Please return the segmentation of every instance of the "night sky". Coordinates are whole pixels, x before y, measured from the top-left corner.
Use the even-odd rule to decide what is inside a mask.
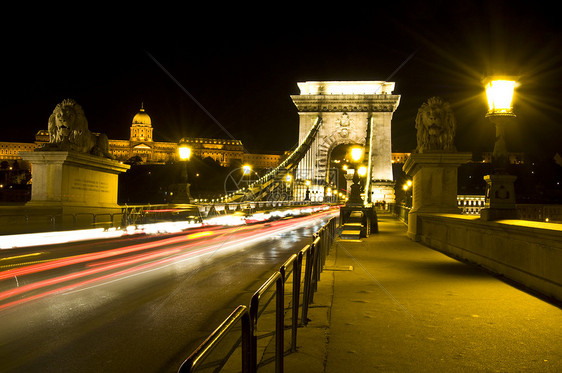
[[[401,94],[401,103],[393,118],[393,152],[408,152],[415,148],[414,120],[419,106],[431,96],[441,96],[451,103],[458,122],[456,145],[462,151],[492,151],[494,127],[485,117],[486,105],[481,79],[494,72],[521,76],[514,107],[517,117],[508,136],[509,149],[549,157],[557,151],[562,153],[561,136],[562,36],[553,7],[534,2],[523,9],[517,1],[460,2],[432,1],[409,1],[363,8],[342,4],[332,9],[324,3],[324,13],[306,12],[296,7],[282,11],[258,9],[241,17],[224,11],[221,17],[211,11],[176,15],[167,26],[156,25],[156,17],[148,8],[143,18],[151,21],[138,22],[138,16],[125,20],[121,29],[92,33],[72,32],[37,28],[32,37],[14,39],[5,43],[2,111],[3,121],[1,141],[32,142],[36,131],[47,128],[47,120],[56,104],[67,98],[73,98],[83,107],[91,130],[106,133],[110,139],[128,139],[130,123],[142,104],[152,119],[155,141],[176,141],[183,136],[231,138],[241,139],[250,152],[284,151],[292,148],[298,140],[298,113],[289,95],[298,94],[297,82],[320,80],[379,80],[396,82],[394,94]]]

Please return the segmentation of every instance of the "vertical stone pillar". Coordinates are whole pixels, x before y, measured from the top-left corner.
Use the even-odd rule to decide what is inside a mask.
[[[519,214],[516,208],[515,197],[514,183],[517,177],[513,175],[505,174],[492,174],[484,177],[485,182],[487,183],[486,194],[486,202],[485,206],[481,211],[481,219],[485,221],[504,219],[519,219]]]
[[[422,153],[412,153],[403,166],[404,172],[413,180],[413,204],[408,217],[408,237],[417,241],[420,233],[417,218],[419,214],[426,213],[453,213],[457,214],[461,212],[457,204],[457,172],[460,165],[468,162],[472,159],[472,154],[468,153],[437,151],[430,151]]]

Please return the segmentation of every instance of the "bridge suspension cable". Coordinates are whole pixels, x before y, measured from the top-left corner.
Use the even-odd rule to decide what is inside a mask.
[[[247,189],[242,188],[229,195],[226,196],[228,201],[233,201],[252,200],[256,201],[263,200],[269,196],[276,189],[285,182],[285,178],[293,172],[308,153],[316,139],[319,129],[322,124],[322,118],[318,116],[302,143],[297,146],[289,156],[276,167],[254,182],[249,185]]]

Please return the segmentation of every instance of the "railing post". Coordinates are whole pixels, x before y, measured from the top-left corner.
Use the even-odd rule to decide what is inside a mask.
[[[291,352],[296,352],[297,348],[298,312],[299,308],[300,296],[300,284],[301,280],[302,264],[302,252],[299,252],[296,259],[293,263],[293,290],[292,317],[292,331],[291,348]]]
[[[251,340],[253,333],[253,329],[252,324],[250,318],[249,312],[245,312],[242,316],[241,322],[242,332],[242,339],[241,343],[242,353],[242,373],[255,373],[256,369],[255,365],[256,364],[252,365],[251,358]]]
[[[320,238],[315,235],[314,241],[312,247],[314,248],[313,252],[312,265],[313,270],[311,280],[310,303],[313,303],[314,294],[317,290],[317,284],[319,277],[319,272],[318,268],[319,262],[319,254],[320,246],[319,244]]]
[[[304,279],[303,300],[301,322],[303,325],[307,325],[308,321],[307,315],[308,311],[308,306],[310,303],[310,295],[311,291],[313,259],[314,245],[307,245],[303,251],[306,251],[305,275]]]
[[[284,280],[281,275],[276,282],[276,340],[275,373],[283,373],[284,347]]]
[[[249,314],[250,318],[251,332],[249,340],[249,349],[247,359],[248,357],[248,364],[250,368],[249,372],[254,373],[257,371],[257,325],[258,313],[259,299],[255,293],[250,302],[250,309]]]

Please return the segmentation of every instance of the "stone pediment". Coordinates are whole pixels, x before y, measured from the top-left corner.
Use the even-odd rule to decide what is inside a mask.
[[[139,144],[138,144],[134,146],[133,145],[133,149],[152,149],[152,147],[146,144],[142,143],[141,143]]]

